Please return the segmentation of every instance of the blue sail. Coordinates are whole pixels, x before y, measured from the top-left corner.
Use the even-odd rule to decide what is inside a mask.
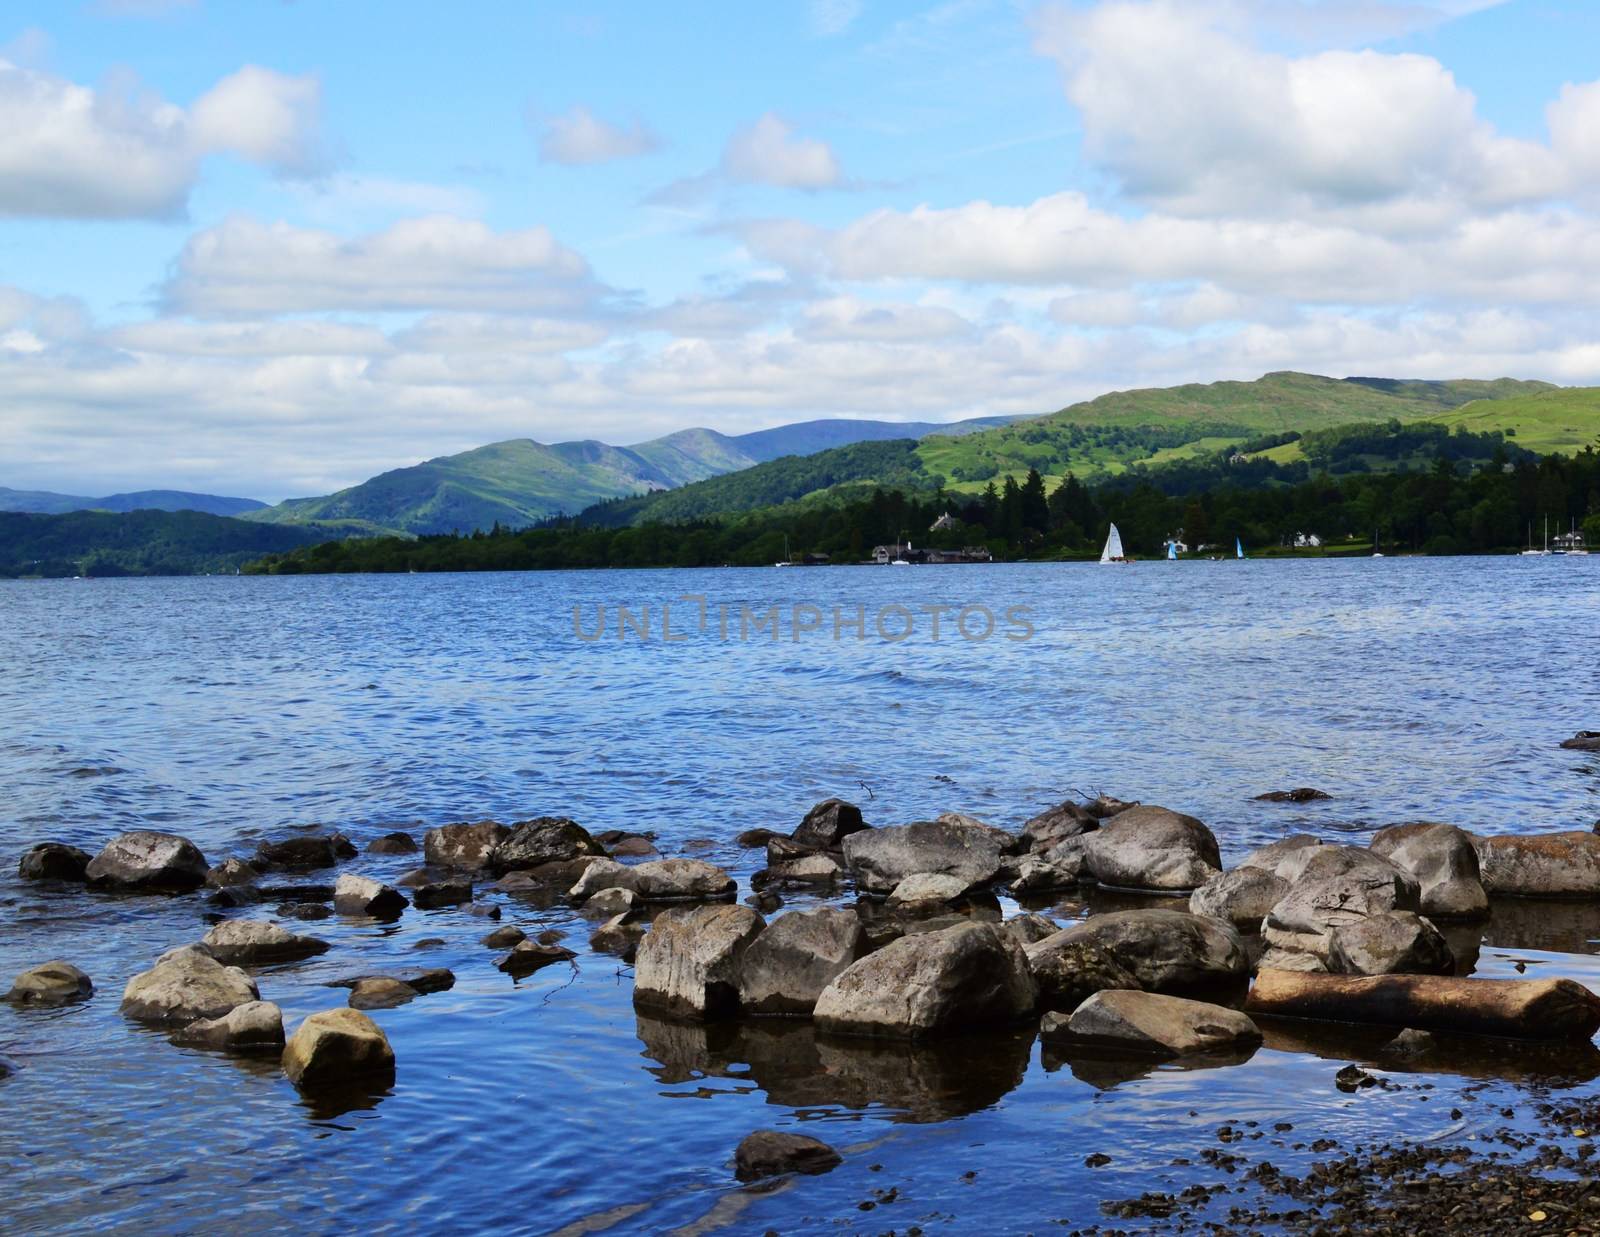
[[[1238,537],[1236,537],[1236,557],[1240,559],[1244,558],[1242,547],[1242,543]]]
[[[1170,560],[1177,560],[1176,544],[1173,542],[1169,542],[1167,558]]]

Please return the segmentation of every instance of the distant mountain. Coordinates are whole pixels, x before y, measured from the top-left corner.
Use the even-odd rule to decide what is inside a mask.
[[[236,516],[266,508],[267,504],[256,500],[168,490],[155,490],[116,494],[103,497],[86,497],[42,491],[25,491],[0,487],[0,511],[54,514],[85,510],[128,512],[139,510],[181,511],[186,510],[221,516]]]
[[[965,434],[1014,420],[1001,416],[948,424],[819,419],[731,437],[703,428],[685,430],[626,448],[589,440],[548,445],[529,439],[509,440],[387,472],[329,496],[290,500],[247,517],[269,523],[330,522],[354,531],[425,534],[470,531],[494,526],[521,527],[558,514],[575,513],[607,499],[675,488],[788,456],[808,455],[829,446],[939,434]]]
[[[267,553],[280,553],[328,539],[335,534],[321,525],[302,528],[277,527],[188,510],[174,512],[142,509],[121,513],[82,510],[59,514],[0,512],[0,577],[41,577],[129,575],[184,575],[231,571]]]

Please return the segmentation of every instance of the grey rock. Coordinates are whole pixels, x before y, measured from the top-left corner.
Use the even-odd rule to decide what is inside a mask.
[[[1358,922],[1338,926],[1331,932],[1327,958],[1331,973],[1359,975],[1407,974],[1454,974],[1454,957],[1443,936],[1429,920],[1408,911],[1392,911],[1370,916]]]
[[[472,823],[456,823],[429,829],[424,836],[425,863],[435,866],[471,871],[486,869],[490,866],[496,850],[510,836],[511,830],[492,820]]]
[[[46,1006],[58,1006],[85,1000],[93,994],[93,984],[88,975],[72,964],[62,960],[53,960],[27,970],[18,975],[6,999],[14,1004]]]
[[[1321,839],[1309,834],[1295,834],[1252,851],[1243,858],[1239,866],[1266,870],[1291,883],[1296,879],[1311,855],[1312,849],[1326,845]]]
[[[1255,796],[1256,801],[1301,803],[1332,799],[1330,794],[1314,788],[1302,787],[1297,789],[1272,791]]]
[[[736,893],[736,882],[726,871],[705,861],[686,858],[671,858],[626,866],[609,859],[592,860],[570,891],[570,896],[580,903],[601,889],[616,888],[628,889],[645,901],[709,900],[730,897]]]
[[[1046,916],[1030,913],[1025,913],[1004,921],[1001,925],[1002,929],[1025,947],[1030,944],[1053,935],[1060,930],[1060,925]]]
[[[739,1001],[746,1013],[810,1016],[823,990],[846,969],[868,953],[867,936],[858,917],[850,911],[828,908],[787,912],[767,925],[745,950],[739,972]]]
[[[1082,935],[1070,936],[1063,930],[1024,944],[1025,955],[1040,993],[1040,1003],[1045,1009],[1071,1011],[1096,992],[1111,989],[1142,989],[1140,977],[1118,959],[1114,951],[1099,941]]]
[[[967,893],[968,885],[963,877],[943,874],[919,873],[904,878],[896,885],[887,898],[887,905],[892,909],[907,913],[940,912],[951,903],[961,900]]]
[[[88,853],[76,847],[56,842],[44,842],[32,847],[22,855],[19,861],[18,874],[22,880],[80,882],[86,880],[86,869],[90,861]]]
[[[1564,749],[1591,752],[1600,752],[1600,732],[1588,731],[1579,731],[1575,736],[1561,742],[1560,747]]]
[[[842,1163],[842,1158],[836,1150],[819,1140],[805,1136],[772,1130],[762,1130],[748,1135],[739,1144],[735,1153],[735,1175],[740,1182],[751,1182],[789,1173],[821,1175]]]
[[[357,985],[367,980],[382,979],[394,980],[405,984],[423,995],[448,990],[454,986],[455,976],[448,968],[437,967],[433,968],[410,968],[388,973],[369,972],[351,975],[327,982],[326,986],[352,989]]]
[[[1188,905],[1190,912],[1199,915],[1207,915],[1227,921],[1241,931],[1259,932],[1266,914],[1289,892],[1290,884],[1269,870],[1256,867],[1241,867],[1210,880],[1191,894]]]
[[[236,858],[230,858],[222,863],[211,868],[206,875],[206,884],[216,888],[252,885],[259,880],[260,872],[249,862]]]
[[[1064,854],[1054,860],[1035,855],[1026,856],[1017,863],[1009,880],[1009,885],[1013,894],[1020,897],[1072,888],[1079,884],[1084,868],[1083,854],[1080,846],[1076,851]],[[1056,854],[1061,851],[1058,846],[1049,853]]]
[[[1092,944],[1136,981],[1134,985],[1146,991],[1186,994],[1242,982],[1249,972],[1248,955],[1240,935],[1231,925],[1216,919],[1175,910],[1153,909],[1120,911],[1096,915],[1028,948],[1029,961],[1037,968],[1049,954],[1086,943]]]
[[[646,933],[646,926],[631,919],[629,913],[623,912],[608,919],[597,928],[590,938],[590,947],[596,951],[615,955],[627,962],[635,961],[639,944]]]
[[[837,798],[830,798],[817,804],[810,810],[791,836],[795,842],[812,850],[838,850],[846,837],[871,828],[864,822],[860,809],[855,805]]]
[[[421,909],[459,906],[471,902],[473,895],[472,881],[465,879],[449,879],[422,884],[412,888],[412,904]]]
[[[280,1008],[272,1002],[251,1001],[240,1005],[218,1018],[196,1020],[172,1033],[172,1041],[177,1044],[238,1053],[281,1052],[285,1044],[285,1032]]]
[[[1415,879],[1379,856],[1363,848],[1346,846],[1310,847],[1298,879],[1292,880],[1289,892],[1275,904],[1264,921],[1262,934],[1269,947],[1311,953],[1327,961],[1330,935],[1335,928],[1393,910],[1417,911],[1420,901],[1419,886]]]
[[[635,962],[634,1006],[676,1017],[706,1020],[729,1016],[737,1012],[742,962],[746,952],[765,926],[760,914],[739,904],[668,910],[657,917],[638,949]]]
[[[1071,1047],[1096,1048],[1167,1058],[1210,1053],[1233,1053],[1259,1047],[1263,1036],[1251,1018],[1236,1010],[1194,1000],[1139,991],[1114,990],[1095,993],[1070,1014],[1048,1013],[1041,1024],[1041,1039]]]
[[[1572,831],[1515,836],[1477,837],[1475,843],[1484,887],[1490,896],[1507,896],[1600,899],[1600,837],[1590,831]]]
[[[366,853],[378,855],[400,855],[416,853],[419,848],[417,843],[410,833],[402,831],[394,831],[381,836],[368,844]]]
[[[175,835],[149,831],[132,831],[121,835],[106,845],[84,870],[90,885],[111,889],[146,892],[188,892],[203,885],[207,871],[207,863],[203,854],[191,841]]]
[[[609,847],[610,853],[615,857],[645,857],[659,854],[658,848],[650,838],[640,835],[622,837]]]
[[[1198,819],[1155,806],[1138,806],[1121,813],[1104,822],[1099,830],[1088,835],[1084,845],[1085,869],[1103,885],[1121,888],[1163,891],[1193,890],[1221,873],[1217,842],[1209,829]]]
[[[493,930],[481,939],[481,944],[490,948],[507,949],[527,939],[526,934],[522,929],[513,925],[507,925]]]
[[[581,858],[606,856],[605,848],[578,823],[566,817],[542,817],[515,824],[508,835],[494,847],[489,864],[498,873],[537,868],[548,863],[567,862]]]
[[[1138,801],[1125,801],[1102,793],[1084,805],[1084,810],[1097,819],[1104,820],[1141,805]]]
[[[984,1026],[1010,1024],[1031,1015],[1039,995],[1022,948],[995,924],[968,922],[935,932],[903,937],[848,967],[821,993],[813,1013],[819,1027],[828,1032],[891,1038],[915,1039]]]
[[[1099,829],[1100,819],[1070,800],[1039,813],[1023,824],[1022,835],[1030,851],[1043,851],[1068,838],[1078,837]]]
[[[760,827],[746,830],[737,835],[734,843],[741,848],[750,849],[765,848],[772,839],[785,836],[776,831],[768,828]]]
[[[575,958],[575,952],[563,946],[531,940],[524,940],[516,945],[505,955],[496,961],[496,965],[499,970],[518,977],[530,974],[546,966]]]
[[[225,965],[250,965],[295,961],[325,953],[330,947],[328,942],[312,937],[298,935],[270,922],[258,920],[225,920],[210,928],[201,943],[215,959]]]
[[[762,875],[758,883],[763,886],[773,885],[782,887],[828,886],[835,883],[843,874],[843,870],[835,860],[826,854],[819,853],[785,860],[770,866]]]
[[[1312,973],[1328,973],[1329,967],[1324,954],[1268,946],[1261,955],[1256,964],[1257,971],[1284,970]]]
[[[341,856],[343,836],[335,834],[309,833],[260,842],[256,849],[255,865],[263,870],[315,870],[335,866]]]
[[[1488,897],[1482,882],[1479,861],[1471,834],[1448,824],[1417,822],[1387,827],[1375,833],[1369,848],[1415,878],[1420,886],[1420,910],[1428,916],[1450,919],[1481,919],[1488,915]]]
[[[848,835],[843,844],[845,862],[863,892],[888,895],[906,876],[926,874],[948,875],[960,879],[966,889],[980,888],[993,882],[1001,871],[1003,834],[986,826],[948,823],[935,821],[869,830]]]
[[[280,903],[273,912],[281,918],[290,918],[305,921],[326,919],[333,916],[333,909],[325,904],[312,902]]]
[[[631,912],[641,905],[641,899],[630,889],[614,887],[603,889],[589,897],[584,904],[585,913],[609,918]]]
[[[405,896],[391,886],[370,878],[347,872],[340,877],[334,888],[334,907],[338,914],[388,919],[399,916],[409,903]]]
[[[395,1055],[383,1031],[369,1017],[357,1010],[343,1008],[311,1014],[301,1023],[286,1045],[282,1057],[283,1070],[295,1085],[306,1090],[345,1086],[358,1079],[392,1079],[395,1072]]]
[[[417,990],[404,982],[390,977],[378,976],[360,980],[351,987],[347,1003],[350,1008],[360,1010],[395,1008],[410,1003],[420,995]]]
[[[181,1025],[200,1019],[218,1019],[238,1006],[261,998],[254,980],[239,968],[222,964],[201,946],[186,946],[164,952],[152,968],[133,977],[125,987],[120,1011],[128,1017],[147,1023]]]

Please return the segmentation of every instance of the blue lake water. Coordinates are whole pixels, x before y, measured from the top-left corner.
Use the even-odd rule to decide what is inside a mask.
[[[1196,814],[1218,834],[1226,860],[1291,831],[1354,835],[1404,819],[1446,820],[1484,833],[1590,827],[1600,816],[1600,757],[1556,749],[1560,738],[1600,724],[1600,555],[1589,559],[1427,559],[866,569],[589,572],[487,575],[0,582],[0,981],[53,956],[78,962],[98,985],[89,1004],[46,1012],[0,1007],[0,1054],[18,1067],[0,1086],[0,1229],[94,1228],[280,1230],[562,1231],[1014,1231],[1056,1220],[1102,1222],[1097,1202],[1187,1180],[1171,1162],[1223,1120],[1290,1121],[1310,1137],[1441,1136],[1453,1126],[1440,1090],[1341,1094],[1328,1081],[1343,1059],[1282,1041],[1230,1070],[1106,1077],[1048,1060],[1028,1035],[985,1037],[946,1051],[882,1051],[820,1042],[805,1028],[688,1028],[635,1019],[628,968],[585,947],[590,925],[568,909],[497,896],[507,923],[562,929],[579,960],[513,984],[477,939],[492,925],[457,910],[413,911],[390,927],[330,920],[297,927],[334,943],[321,959],[258,973],[289,1022],[343,1000],[326,980],[364,969],[449,965],[457,987],[376,1016],[400,1062],[394,1089],[367,1108],[331,1115],[307,1106],[274,1066],[179,1049],[116,1014],[121,986],[160,952],[204,933],[204,899],[115,899],[20,884],[13,857],[44,838],[97,847],[130,827],[186,834],[216,862],[290,826],[322,821],[356,838],[466,819],[570,815],[590,828],[653,831],[664,854],[697,853],[746,878],[761,858],[731,840],[755,825],[790,830],[812,803],[833,794],[858,802],[875,825],[962,811],[1008,828],[1062,798],[1104,791]],[[1521,961],[1597,984],[1600,915],[1570,908],[1496,913],[1478,966],[1485,974]],[[848,1152],[840,1170],[757,1195],[733,1187],[731,1149],[751,1128],[804,1126]],[[960,610],[976,633],[981,608],[1025,611],[981,641],[952,630]],[[1335,798],[1302,806],[1253,802],[1256,793],[1315,785]],[[650,612],[650,638],[616,634],[617,607]],[[739,637],[741,607],[758,616],[777,606],[780,631]],[[392,879],[414,863],[362,856],[350,868]],[[866,636],[832,628],[861,610]],[[1113,1156],[1104,1169],[1080,1166],[1090,1149]],[[681,640],[660,639],[663,603]]]

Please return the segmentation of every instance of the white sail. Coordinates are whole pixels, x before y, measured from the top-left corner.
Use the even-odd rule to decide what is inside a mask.
[[[1116,525],[1111,523],[1109,533],[1100,561],[1104,563],[1121,560],[1125,557],[1121,537]]]

